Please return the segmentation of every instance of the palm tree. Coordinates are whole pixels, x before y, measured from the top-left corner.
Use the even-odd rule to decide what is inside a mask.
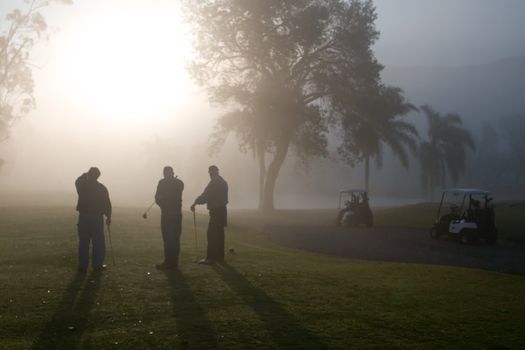
[[[407,148],[414,153],[417,148],[416,139],[418,135],[416,128],[409,122],[399,119],[409,112],[418,109],[406,101],[400,88],[388,86],[380,86],[375,93],[368,93],[355,100],[354,114],[349,114],[348,119],[350,134],[345,135],[349,142],[344,142],[348,148],[346,152],[350,151],[358,154],[357,160],[364,162],[365,176],[365,190],[369,193],[370,173],[370,160],[375,158],[377,167],[381,168],[383,160],[383,149],[386,144],[406,169],[409,165]]]
[[[420,154],[423,188],[427,196],[429,194],[432,201],[434,189],[438,186],[445,186],[448,174],[455,185],[458,181],[460,176],[464,174],[466,168],[467,148],[474,150],[475,145],[469,131],[463,127],[462,119],[458,114],[452,113],[442,116],[431,107],[427,105],[420,107],[426,117],[429,125],[428,130],[428,140],[421,143],[420,150]]]

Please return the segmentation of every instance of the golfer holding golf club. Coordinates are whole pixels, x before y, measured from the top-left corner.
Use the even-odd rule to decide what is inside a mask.
[[[161,230],[163,239],[164,251],[164,261],[160,264],[156,265],[157,269],[165,270],[178,268],[178,260],[180,248],[181,223],[182,217],[181,209],[182,205],[182,194],[184,187],[184,183],[174,175],[173,167],[167,166],[163,170],[164,178],[159,181],[155,197],[155,201],[161,210]]]
[[[108,191],[105,186],[97,181],[101,173],[97,167],[91,167],[88,172],[83,174],[76,180],[75,184],[78,195],[77,210],[79,212],[78,223],[79,247],[79,272],[86,272],[89,264],[89,247],[91,242],[93,246],[92,255],[92,266],[94,271],[102,271],[106,266],[104,265],[105,249],[104,226],[104,214],[106,217],[106,223],[109,227],[111,223],[112,207],[110,200]]]
[[[200,263],[209,264],[224,261],[224,244],[225,236],[224,229],[227,225],[227,216],[228,190],[228,184],[219,174],[219,170],[217,166],[213,165],[208,168],[208,172],[211,179],[204,191],[194,202],[191,207],[191,211],[195,212],[195,206],[201,204],[206,204],[209,211],[210,218],[207,231],[207,242],[208,242],[206,259],[201,260]]]

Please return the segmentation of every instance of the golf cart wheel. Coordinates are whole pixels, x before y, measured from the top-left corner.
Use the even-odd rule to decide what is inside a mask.
[[[432,227],[429,232],[430,232],[430,237],[434,239],[439,239],[441,235],[438,229],[436,228],[438,227]]]
[[[460,236],[460,240],[461,244],[465,245],[469,245],[473,244],[474,240],[473,233],[472,234],[471,230],[465,230],[465,229],[461,231]]]

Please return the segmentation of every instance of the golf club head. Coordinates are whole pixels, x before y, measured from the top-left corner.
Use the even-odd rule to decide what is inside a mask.
[[[231,255],[236,255],[236,251],[235,251],[234,247],[230,247],[228,250]]]
[[[142,215],[143,219],[147,219],[147,213],[145,213]]]

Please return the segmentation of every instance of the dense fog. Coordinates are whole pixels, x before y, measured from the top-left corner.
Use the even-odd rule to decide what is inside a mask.
[[[158,30],[176,29],[174,42],[181,50],[165,50],[166,42],[159,39],[158,45],[142,48],[147,51],[136,61],[129,57],[142,41],[155,41],[149,36],[128,38],[130,46],[107,47],[111,41],[103,42],[108,52],[96,54],[76,64],[69,62],[81,46],[76,35],[88,35],[82,39],[92,50],[96,50],[95,36],[88,36],[91,26],[97,26],[97,18],[126,18],[116,38],[124,38],[127,28],[142,25],[132,22],[134,11],[148,17],[142,2],[126,2],[127,9],[115,12],[122,1],[76,1],[71,6],[46,9],[47,20],[56,30],[49,39],[36,47],[34,72],[36,109],[13,125],[8,141],[0,143],[0,205],[74,205],[76,198],[73,182],[91,166],[98,166],[102,173],[100,181],[108,187],[113,203],[118,206],[149,206],[165,165],[172,165],[176,175],[185,182],[184,200],[186,208],[208,182],[207,166],[215,163],[230,186],[230,203],[233,208],[253,208],[257,206],[258,168],[253,153],[240,153],[233,134],[218,154],[212,156],[209,151],[209,137],[221,109],[209,103],[204,93],[192,83],[184,67],[185,62],[191,55],[188,31],[181,23],[180,10],[168,1],[146,2],[178,23],[176,27],[162,26]],[[521,115],[525,119],[525,27],[522,20],[525,9],[522,1],[439,1],[395,1],[376,1],[378,17],[377,24],[381,36],[375,47],[378,60],[386,66],[382,76],[386,83],[402,87],[408,101],[417,106],[428,104],[441,113],[457,112],[476,141],[476,151],[470,153],[466,174],[454,186],[487,188],[501,198],[521,199],[525,193],[525,181],[521,172],[525,165],[519,156],[513,162],[516,168],[499,171],[493,167],[504,168],[495,161],[513,153],[506,130],[523,128],[523,122],[505,128],[505,118]],[[277,180],[276,208],[312,208],[337,206],[338,191],[349,188],[362,188],[364,179],[362,163],[352,167],[337,159],[337,132],[330,135],[329,158],[314,160],[306,167],[290,154]],[[421,190],[418,158],[411,156],[409,169],[405,170],[386,148],[385,159],[381,170],[372,162],[370,186],[372,205],[388,205],[424,201]],[[140,80],[136,91],[123,90],[127,84],[137,84],[135,69],[153,69],[159,62],[157,55],[175,59],[176,70],[154,70],[161,82]],[[426,138],[426,123],[421,112],[413,112],[406,118],[417,126],[421,138]],[[121,49],[125,51],[107,66],[89,67],[95,61]],[[89,80],[89,89],[99,89],[102,95],[79,91],[83,80]],[[491,128],[495,139],[483,142],[483,137]],[[115,76],[130,81],[112,86]],[[2,4],[0,15],[4,17],[8,9]],[[148,101],[141,101],[141,94],[148,94]],[[120,73],[112,77],[106,76],[115,70]],[[436,7],[440,8],[439,17],[433,12]],[[495,26],[485,26],[491,19]]]

